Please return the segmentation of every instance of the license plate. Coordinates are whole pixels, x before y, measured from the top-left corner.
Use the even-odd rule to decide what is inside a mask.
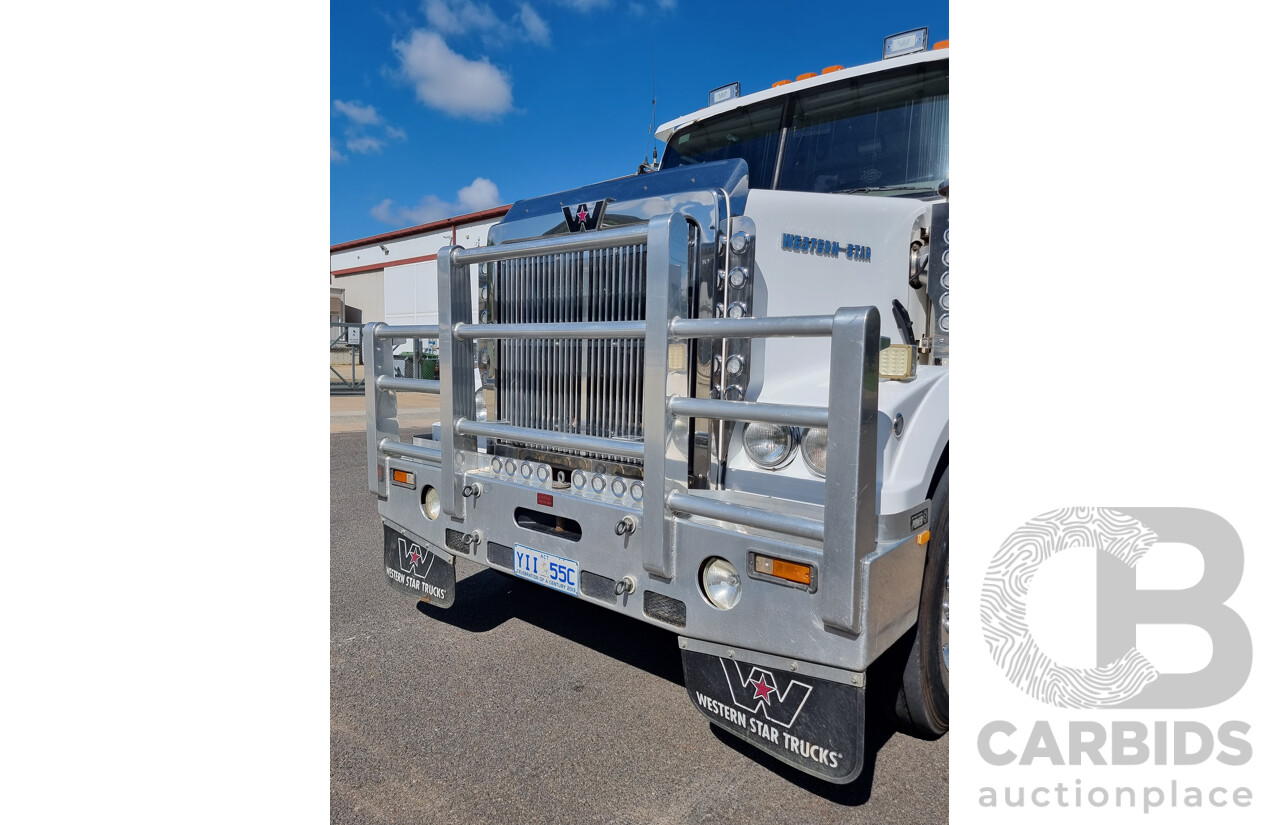
[[[579,594],[579,566],[575,561],[517,544],[515,544],[513,558],[515,574],[554,589],[575,595]]]

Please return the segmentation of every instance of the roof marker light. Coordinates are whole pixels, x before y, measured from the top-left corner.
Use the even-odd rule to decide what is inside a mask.
[[[946,49],[949,48],[949,40],[942,40],[934,44],[933,49],[934,50]]]
[[[842,70],[846,67],[839,65],[835,65],[824,68],[821,73],[825,75],[826,74]]]
[[[776,88],[785,85],[789,84],[793,81],[784,79],[785,80],[780,80],[772,84],[771,88]]]
[[[928,32],[927,27],[891,35],[884,39],[883,54],[883,59],[888,59],[927,50]]]
[[[708,101],[708,106],[714,105],[740,96],[740,86],[739,82],[734,82],[715,89],[709,92]]]
[[[797,76],[796,80],[801,81],[812,78],[817,76],[817,74],[812,72],[804,73]]]

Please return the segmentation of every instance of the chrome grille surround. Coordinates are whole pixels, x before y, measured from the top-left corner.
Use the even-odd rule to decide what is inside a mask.
[[[642,442],[644,427],[642,408],[643,339],[568,340],[556,339],[501,340],[490,343],[492,385],[496,395],[496,420],[530,428]],[[646,249],[643,243],[583,252],[545,254],[494,263],[487,280],[489,321],[514,324],[643,321],[645,316]],[[638,465],[638,460],[573,450],[564,455]],[[513,441],[512,446],[530,447]]]

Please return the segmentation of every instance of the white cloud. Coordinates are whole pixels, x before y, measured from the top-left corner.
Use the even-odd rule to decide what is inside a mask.
[[[550,45],[550,26],[528,2],[517,3],[518,9],[508,22],[501,20],[488,4],[472,2],[472,0],[427,0],[424,9],[428,22],[432,28],[445,36],[458,36],[476,32],[486,47],[499,48],[506,46],[513,40],[525,41],[544,46]]]
[[[344,131],[345,146],[348,151],[359,154],[368,154],[380,152],[387,142],[368,133],[369,128],[382,124],[388,138],[407,139],[407,135],[404,130],[385,122],[372,105],[365,105],[358,101],[345,101],[334,99],[334,108],[348,119],[348,124]],[[335,142],[331,137],[331,161],[346,159],[337,149]]]
[[[351,101],[347,102],[335,99],[334,104],[335,108],[355,123],[365,125],[377,125],[381,119],[372,105],[366,106],[357,101]]]
[[[646,2],[644,3],[632,1],[628,5],[629,12],[634,16],[647,16],[653,14],[655,10]],[[672,11],[678,6],[678,0],[653,0],[657,10],[661,12],[667,12]]]
[[[526,39],[538,45],[546,46],[550,45],[550,29],[546,22],[529,3],[521,3],[517,18],[524,29]]]
[[[379,139],[360,134],[349,134],[346,141],[346,147],[349,151],[361,154],[368,154],[380,152],[385,143]]]
[[[425,4],[425,12],[429,23],[440,32],[447,34],[462,34],[472,30],[486,31],[500,26],[500,21],[487,4],[470,2],[472,0],[428,0]]]
[[[438,32],[414,29],[408,41],[392,41],[400,60],[402,73],[415,87],[417,96],[424,104],[455,116],[479,119],[491,119],[512,109],[512,90],[509,78],[486,59],[470,60],[451,50]]]
[[[433,222],[458,215],[483,210],[503,203],[496,184],[486,178],[478,177],[469,185],[457,191],[455,201],[446,201],[434,195],[428,195],[422,198],[417,205],[410,207],[396,207],[391,199],[384,199],[370,210],[371,216],[381,222],[396,226],[407,226]]]
[[[458,204],[467,211],[476,212],[502,203],[497,186],[490,179],[477,177],[469,186],[463,188],[458,191]]]

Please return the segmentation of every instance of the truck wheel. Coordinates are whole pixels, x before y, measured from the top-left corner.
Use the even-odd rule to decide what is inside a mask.
[[[932,499],[934,510],[922,584],[918,621],[912,646],[906,662],[896,707],[899,722],[905,731],[921,738],[936,739],[947,731],[949,722],[949,469],[943,472]]]

